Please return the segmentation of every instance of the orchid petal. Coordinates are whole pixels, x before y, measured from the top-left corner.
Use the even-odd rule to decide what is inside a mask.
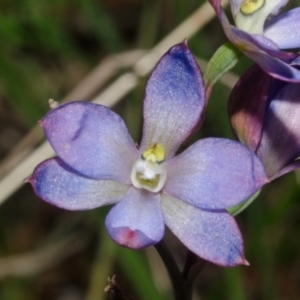
[[[269,89],[272,77],[260,69],[258,65],[254,65],[243,75],[232,90],[228,103],[231,124],[240,141],[249,147],[252,151],[256,151],[258,145],[260,141],[265,113],[268,103]]]
[[[58,158],[54,158],[45,161],[37,166],[33,174],[27,181],[31,183],[37,195],[47,202],[58,207],[70,210],[86,210],[109,204],[116,203],[127,191],[129,186],[110,180],[97,180],[82,176],[68,166]]]
[[[286,12],[272,19],[267,23],[264,31],[264,35],[268,38],[272,40],[277,44],[280,49],[285,49],[300,48],[300,7],[291,10]]]
[[[160,194],[148,192],[142,189],[130,188],[128,192],[119,203],[112,208],[106,218],[105,223],[110,237],[117,243],[123,246],[135,249],[143,248],[154,244],[160,241],[164,234],[164,229],[165,229],[163,217],[160,205]]]
[[[275,78],[290,82],[300,82],[300,71],[294,68],[280,59],[290,60],[295,58],[296,54],[280,51],[276,43],[270,39],[261,35],[250,34],[235,27],[231,26],[220,4],[221,1],[213,0],[208,0],[214,8],[219,18],[225,33],[229,40],[241,50],[246,55],[256,62],[266,72]]]
[[[205,104],[204,85],[201,73],[196,61],[185,43],[182,43],[171,48],[160,60],[149,79],[146,88],[146,94],[144,102],[144,124],[143,137],[141,145],[141,150],[143,151],[153,146],[154,144],[159,143],[163,145],[165,149],[167,158],[173,156],[176,151],[186,138],[190,135],[201,120],[201,118]]]
[[[295,56],[295,54],[279,50],[279,49],[276,43],[266,37],[262,35],[256,34],[251,34],[235,27],[230,24],[228,19],[222,8],[214,5],[218,18],[219,18],[224,31],[229,40],[238,48],[247,55],[252,52],[264,52],[272,56],[282,59],[293,59]]]
[[[271,178],[270,176],[270,181],[274,181],[273,180],[282,176],[299,168],[300,168],[300,160],[298,159],[296,160],[284,167],[279,171],[275,173]]]
[[[258,190],[264,184],[268,181],[263,167],[261,163],[254,153],[240,143],[226,139],[214,138],[209,138],[198,141],[186,150],[168,162],[167,166],[168,178],[164,190],[164,192],[202,209],[223,209],[237,204],[248,198]]]
[[[49,113],[40,122],[51,145],[59,157],[67,164],[77,171],[89,177],[100,179],[110,179],[119,181],[128,184],[130,183],[130,174],[133,165],[138,156],[138,151],[128,132],[123,120],[116,114],[107,108],[101,105],[83,102],[73,102],[60,106]]]
[[[262,52],[257,52],[245,51],[246,55],[247,55],[258,64],[259,64],[262,69],[273,77],[279,79],[283,81],[299,83],[300,81],[300,71],[297,69],[284,62],[277,58],[271,56],[266,53]]]
[[[232,27],[231,31],[231,35],[230,37],[232,42],[242,51],[246,54],[253,52],[261,53],[261,52],[280,59],[290,60],[296,57],[296,54],[289,52],[281,51],[278,46],[275,42],[262,35],[254,34],[250,34],[244,31],[234,27]]]
[[[295,160],[300,154],[300,121],[299,123],[300,108],[299,104],[300,98],[300,85],[298,84],[286,83],[272,99],[265,116],[265,121],[261,141],[257,150],[257,154],[262,161],[266,169],[268,176],[272,177],[284,167]],[[274,86],[278,85],[278,82],[274,82]]]
[[[213,212],[201,210],[196,208],[168,195],[162,195],[162,206],[164,217],[166,224],[170,229],[181,241],[188,249],[204,259],[222,266],[233,266],[241,264],[248,264],[244,257],[243,241],[239,230],[235,222],[234,218],[224,211],[215,211]]]

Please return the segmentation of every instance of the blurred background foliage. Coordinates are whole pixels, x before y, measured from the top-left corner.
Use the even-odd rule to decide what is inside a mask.
[[[59,101],[105,58],[125,51],[137,49],[150,49],[205,2],[198,0],[51,0],[0,0],[0,160],[5,161],[16,145],[49,109],[48,98]],[[120,289],[142,300],[172,299],[172,293],[166,271],[154,249],[135,251],[117,247],[107,236],[102,222],[109,208],[102,208],[85,212],[69,212],[50,206],[37,198],[27,183],[5,202],[0,208],[0,299],[7,300],[79,300],[83,299],[94,300],[110,298],[103,291],[109,277],[115,275]],[[258,199],[245,211],[237,217],[245,240],[246,256],[251,266],[226,269],[208,263],[196,282],[193,299],[212,299],[244,300],[248,299],[285,300],[300,300],[300,253],[299,249],[300,225],[299,178],[293,173],[276,180],[264,188]],[[214,88],[202,129],[195,138],[213,136],[233,138],[227,116],[226,102],[231,89],[218,83]],[[140,79],[138,86],[113,108],[124,117],[135,140],[139,140],[141,129],[141,116],[143,91],[146,79]],[[188,41],[191,49],[196,56],[207,61],[218,47],[226,40],[217,19],[215,19]],[[180,266],[184,263],[185,249],[168,231],[165,238]],[[233,72],[239,76],[252,62],[243,57]],[[299,1],[289,1],[290,8],[299,5]]]

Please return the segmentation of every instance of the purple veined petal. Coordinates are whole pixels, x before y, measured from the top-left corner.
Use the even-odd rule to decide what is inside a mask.
[[[82,176],[68,166],[58,158],[54,158],[45,161],[37,166],[34,172],[26,181],[30,182],[38,196],[47,202],[58,207],[70,210],[85,210],[95,208],[101,206],[118,202],[120,198],[124,196],[128,190],[129,186],[110,180],[97,180]]]
[[[296,57],[291,63],[291,65],[298,68],[299,70],[300,66],[300,56]]]
[[[284,81],[298,83],[300,82],[300,70],[299,70],[279,59],[271,56],[268,53],[260,52],[244,51],[248,57],[249,57],[253,60],[258,64],[259,64],[262,69],[270,75],[275,78]]]
[[[209,0],[209,1],[216,11],[222,25],[224,31],[229,40],[241,50],[246,55],[259,64],[262,69],[275,78],[290,82],[300,82],[300,71],[294,68],[281,60],[281,59],[290,60],[295,58],[296,54],[280,51],[277,45],[271,40],[261,35],[248,34],[248,33],[231,26],[220,4],[221,1],[217,0]]]
[[[252,195],[262,187],[268,180],[263,167],[260,161],[254,153],[240,143],[232,140],[217,138],[207,138],[199,141],[174,158],[167,162],[167,168],[168,176],[166,184],[163,190],[164,192],[202,209],[224,209],[238,204]]]
[[[232,35],[232,29],[234,28],[230,23],[221,5],[221,0],[209,0],[210,3],[214,9],[220,21],[223,28],[224,32],[229,40],[233,43],[234,43],[234,39]]]
[[[149,192],[145,190],[132,187],[117,205],[112,208],[106,218],[105,223],[110,237],[118,244],[129,248],[138,249],[146,247],[155,244],[161,240],[164,234],[165,227],[160,202],[160,194]]]
[[[248,52],[266,52],[271,55],[277,57],[281,59],[290,59],[294,58],[295,54],[287,52],[280,51],[277,45],[271,40],[261,35],[250,34],[231,25],[226,15],[222,9],[217,10],[215,7],[218,16],[222,25],[224,32],[229,40],[238,48],[248,56]]]
[[[98,179],[109,179],[119,181],[126,184],[130,183],[130,176],[132,167],[138,156],[138,151],[122,119],[115,113],[106,107],[101,105],[83,102],[72,102],[58,107],[47,114],[40,122],[51,145],[59,157],[72,168],[86,176]]]
[[[300,99],[300,84],[286,83],[272,99],[265,116],[265,121],[261,140],[257,150],[257,154],[262,161],[269,177],[273,177],[282,169],[294,161],[300,154],[300,119],[299,121],[300,109],[299,103]]]
[[[294,59],[297,55],[293,53],[280,50],[275,42],[262,35],[256,34],[250,34],[244,31],[234,27],[232,27],[231,32],[231,41],[242,51],[247,55],[248,52],[254,52],[261,53],[259,52],[265,53],[277,58],[288,60]]]
[[[232,90],[228,103],[228,110],[232,126],[239,140],[253,151],[255,152],[260,141],[265,113],[268,103],[269,89],[272,79],[272,77],[263,71],[259,66],[256,64],[246,71],[246,72],[240,79]]]
[[[147,83],[144,104],[144,119],[143,138],[141,144],[141,150],[143,151],[151,147],[156,143],[162,144],[166,151],[166,158],[173,156],[178,148],[193,131],[200,122],[206,102],[204,94],[205,90],[202,75],[195,59],[185,43],[181,43],[171,48],[161,59],[155,68]]]
[[[214,8],[221,23],[224,31],[229,40],[239,48],[243,52],[248,56],[248,52],[265,52],[272,56],[282,59],[293,59],[296,55],[288,52],[280,51],[276,42],[262,35],[258,34],[251,34],[242,30],[231,25],[220,4],[221,1],[208,0]],[[278,6],[278,8],[284,5],[286,0],[283,0]],[[240,5],[237,0],[236,5]],[[237,8],[233,8],[234,10]]]
[[[275,173],[271,178],[270,176],[270,181],[274,181],[273,180],[282,176],[299,168],[300,168],[300,161],[298,158],[297,160],[293,162],[282,168],[279,172]]]
[[[236,28],[232,28],[231,33],[230,40],[246,55],[258,64],[262,69],[273,77],[284,81],[293,82],[300,82],[300,71],[290,65],[282,60],[282,59],[290,61],[296,57],[296,54],[279,50],[276,44],[269,39],[261,35],[252,35],[245,32]]]
[[[268,38],[272,40],[277,44],[280,49],[285,49],[300,48],[300,7],[291,10],[286,12],[272,19],[267,23],[264,31],[264,35]]]
[[[208,0],[209,2],[212,6],[216,12],[218,15],[221,9],[222,10],[221,2],[223,1],[220,0]],[[240,0],[236,0],[238,1]]]
[[[168,195],[162,195],[162,206],[165,222],[170,229],[181,241],[186,247],[200,257],[221,266],[235,266],[241,264],[249,265],[244,257],[243,240],[240,232],[234,218],[224,211],[206,211],[196,208]]]

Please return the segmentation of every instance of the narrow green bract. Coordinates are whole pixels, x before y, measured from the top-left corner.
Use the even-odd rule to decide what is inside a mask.
[[[206,88],[213,86],[221,76],[235,66],[242,54],[231,42],[227,42],[220,47],[219,47],[212,57],[208,63],[207,68],[204,74],[204,79]]]

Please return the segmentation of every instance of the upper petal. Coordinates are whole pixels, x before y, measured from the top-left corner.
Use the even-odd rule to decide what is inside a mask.
[[[232,27],[231,32],[231,41],[243,52],[247,55],[252,52],[263,53],[267,54],[274,57],[287,60],[290,59],[290,60],[296,57],[296,54],[290,52],[282,51],[278,48],[278,46],[275,42],[268,38],[262,35],[258,34],[251,34],[237,28]]]
[[[82,176],[62,162],[59,158],[54,158],[45,161],[37,166],[34,173],[26,180],[31,183],[37,195],[44,200],[49,203],[62,208],[70,210],[83,210],[90,209],[117,202],[126,192],[128,190],[129,186],[110,180],[98,180]]]
[[[164,217],[166,224],[188,249],[204,259],[222,266],[234,266],[240,264],[248,264],[244,257],[243,241],[239,230],[235,222],[234,218],[224,211],[217,211],[213,212],[201,210],[187,204],[175,198],[166,195],[162,195],[162,206]]]
[[[192,54],[184,42],[171,48],[161,59],[154,70],[147,83],[144,104],[144,121],[143,138],[141,144],[141,150],[143,151],[158,143],[162,144],[166,151],[167,158],[172,156],[185,139],[190,135],[200,121],[205,104],[204,85],[200,70]]]
[[[282,84],[282,82],[274,81],[273,85],[276,92],[275,96],[271,96],[271,101],[265,116],[265,120],[263,128],[263,132],[260,143],[257,150],[257,155],[259,156],[263,163],[270,178],[273,176],[279,171],[297,158],[300,154],[300,121],[299,117],[300,113],[300,107],[299,103],[300,99],[300,84],[288,83]],[[280,88],[278,91],[278,85]]]
[[[130,183],[130,177],[131,169],[138,156],[138,151],[122,119],[112,111],[106,107],[97,104],[82,102],[72,102],[61,106],[49,112],[40,122],[51,145],[59,157],[70,166],[77,171],[87,176],[100,179],[110,179],[119,181],[125,183]]]
[[[264,35],[268,38],[272,40],[277,44],[280,49],[285,49],[300,48],[300,7],[291,10],[286,12],[272,19],[267,23],[264,31]]]
[[[110,237],[117,243],[123,246],[135,249],[143,248],[154,244],[160,241],[164,234],[165,227],[160,204],[160,194],[149,192],[142,189],[138,189],[131,187],[121,201],[112,208],[106,218],[105,223]]]
[[[171,160],[167,164],[168,179],[163,191],[190,204],[205,209],[223,209],[237,204],[246,199],[256,192],[264,184],[268,181],[263,167],[261,163],[254,153],[240,143],[226,139],[214,138],[208,138],[199,141]]]
[[[222,8],[221,4],[222,0],[208,0],[209,2],[215,10],[217,13],[218,14]],[[230,1],[230,4],[233,10],[234,11],[236,7],[237,3],[238,2],[243,0],[237,0],[235,1]],[[231,3],[232,2],[234,3]]]

